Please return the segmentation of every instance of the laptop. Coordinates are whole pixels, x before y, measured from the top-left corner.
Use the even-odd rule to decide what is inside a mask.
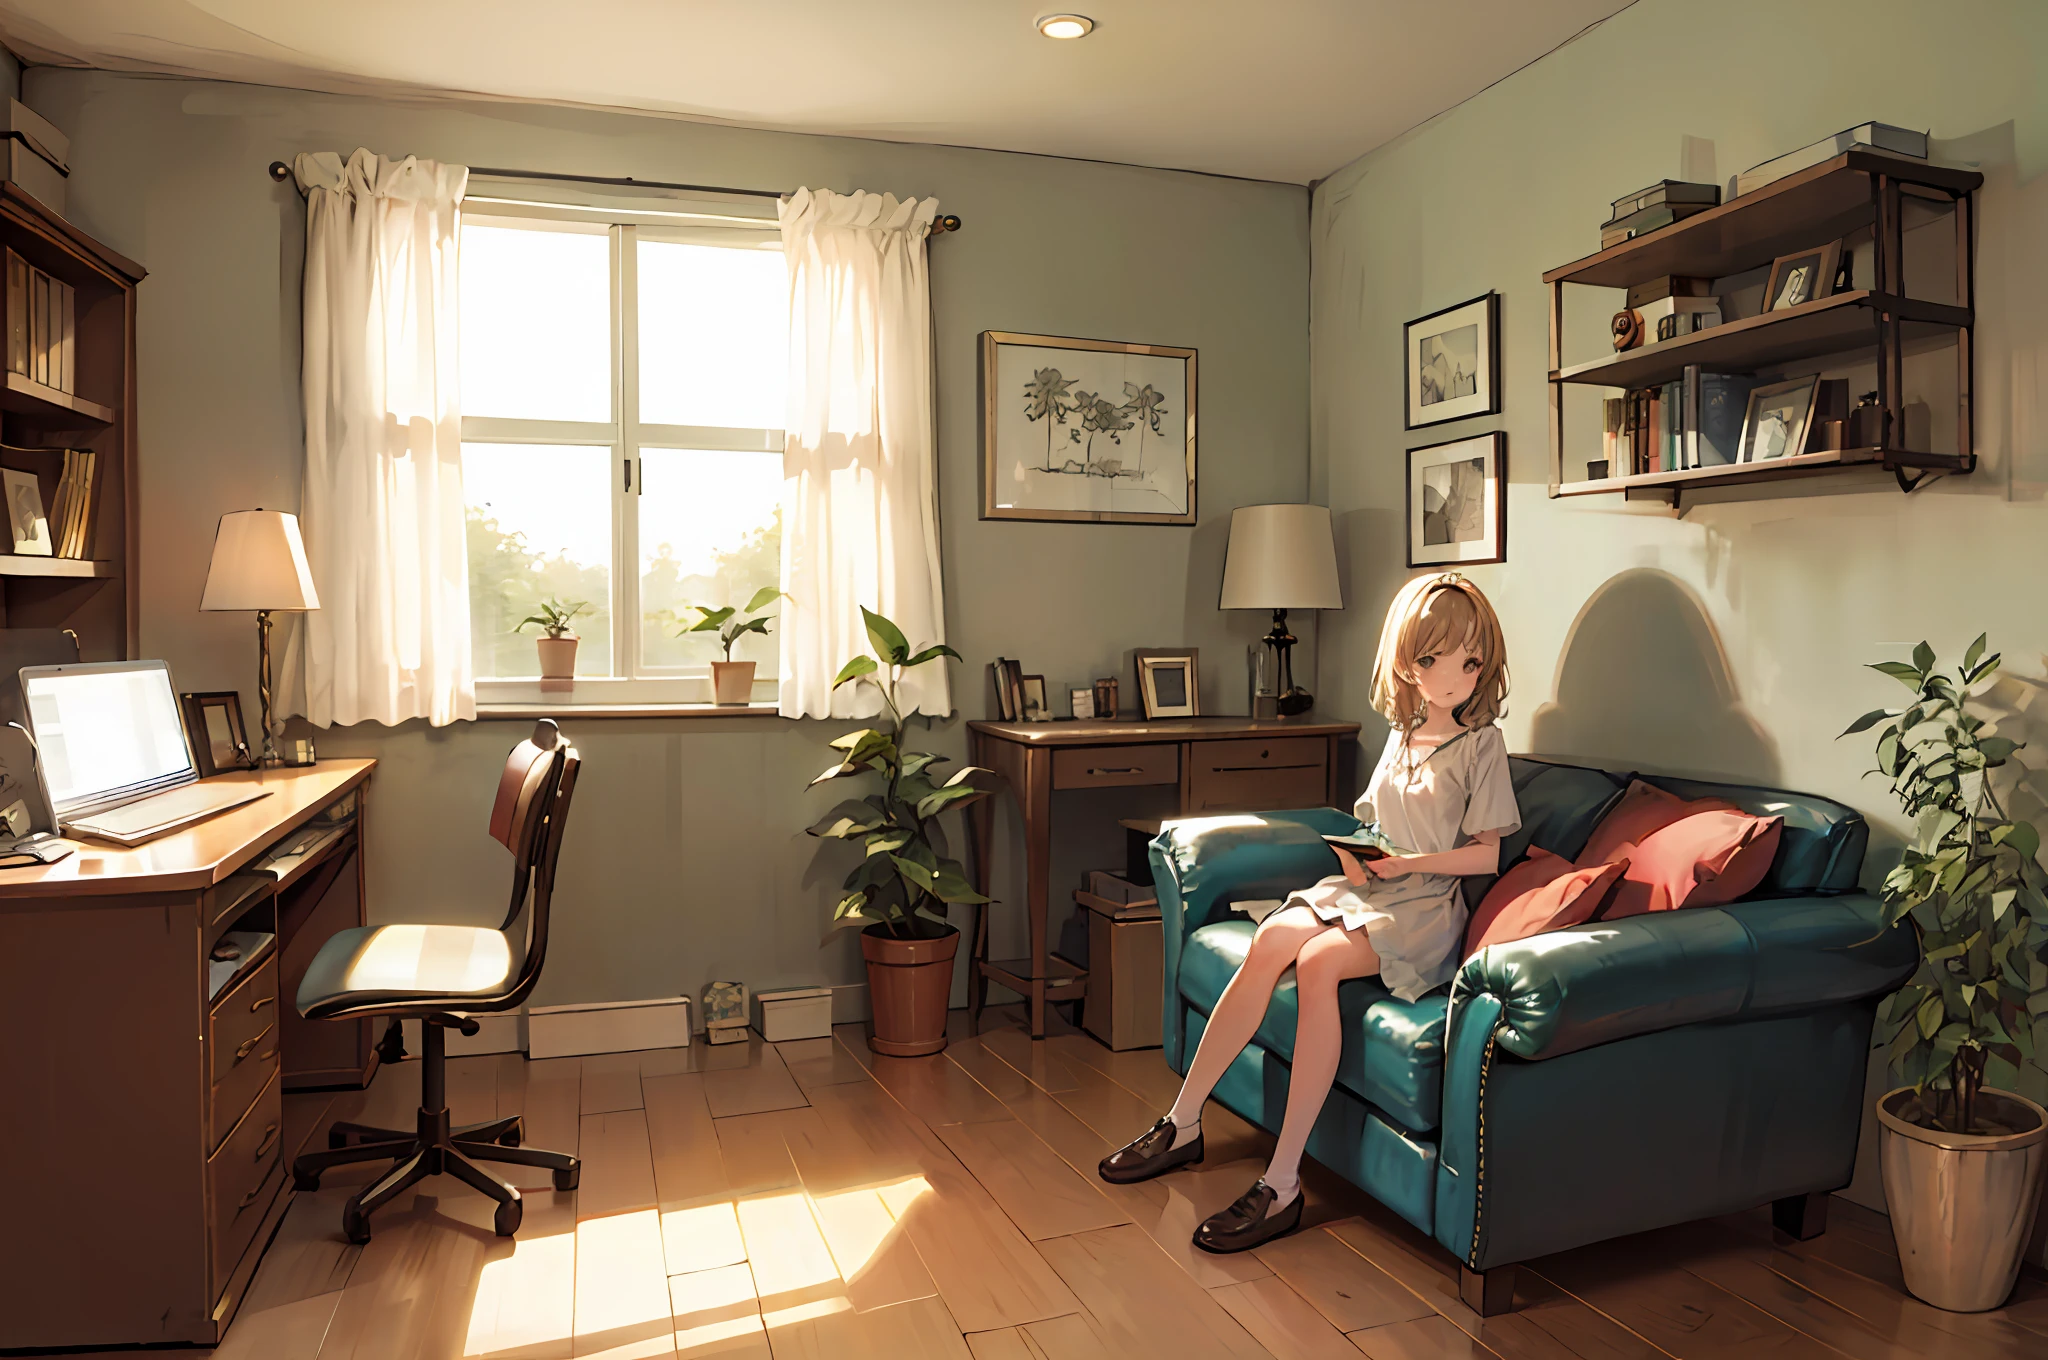
[[[269,793],[245,783],[201,783],[193,762],[167,664],[160,660],[26,667],[19,674],[30,729],[38,749],[37,771],[56,821],[64,832],[95,836],[126,846],[138,845]]]

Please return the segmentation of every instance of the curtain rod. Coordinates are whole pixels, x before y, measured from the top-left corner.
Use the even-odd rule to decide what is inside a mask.
[[[491,177],[561,181],[615,186],[703,192],[780,199],[787,198],[788,192],[671,182],[645,181],[627,177],[602,177],[549,172],[539,172],[487,167],[470,167],[470,174]],[[933,219],[932,230],[933,235],[962,230],[962,220],[957,214],[942,214]],[[292,178],[292,169],[286,162],[279,160],[269,163],[269,177],[280,183]]]

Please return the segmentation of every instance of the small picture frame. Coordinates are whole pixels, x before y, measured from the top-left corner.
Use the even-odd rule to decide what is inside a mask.
[[[1762,311],[1769,312],[1795,307],[1832,293],[1841,247],[1840,241],[1831,241],[1824,245],[1778,257],[1773,263],[1764,293]]]
[[[1499,413],[1502,407],[1498,292],[1489,293],[1409,322],[1403,327],[1406,400],[1406,429],[1412,430],[1455,420]]]
[[[1504,562],[1506,540],[1505,433],[1497,431],[1407,451],[1408,564],[1409,568]]]
[[[1097,678],[1094,684],[1095,701],[1094,717],[1107,720],[1117,720],[1120,711],[1119,682],[1116,676]]]
[[[1071,716],[1075,719],[1092,719],[1096,717],[1095,702],[1095,690],[1091,687],[1070,689]]]
[[[53,556],[50,532],[37,478],[33,473],[12,469],[0,469],[0,482],[4,487],[14,555]]]
[[[1198,665],[1198,649],[1136,649],[1134,656],[1143,716],[1146,720],[1200,716]]]
[[[1023,675],[1021,679],[1022,701],[1021,720],[1027,722],[1048,722],[1054,720],[1049,706],[1045,678],[1041,675]]]
[[[250,746],[237,692],[182,693],[180,700],[195,766],[201,777],[208,777],[228,771],[256,769],[259,761]]]
[[[1750,391],[1744,422],[1738,460],[1745,463],[1771,461],[1804,453],[1820,378],[1816,374],[1760,386]]]

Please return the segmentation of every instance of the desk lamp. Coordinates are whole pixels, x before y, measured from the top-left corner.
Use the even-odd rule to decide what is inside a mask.
[[[1287,629],[1286,610],[1342,608],[1330,513],[1326,507],[1304,504],[1270,504],[1238,508],[1233,512],[1219,607],[1226,609],[1271,609],[1274,627],[1263,640],[1275,653],[1279,714],[1290,717],[1309,711],[1314,697],[1293,683],[1290,651],[1296,640]]]
[[[200,609],[207,611],[256,611],[259,634],[259,690],[262,730],[261,765],[267,768],[283,763],[275,745],[270,641],[272,611],[302,612],[320,607],[295,514],[259,509],[229,513],[221,517]]]

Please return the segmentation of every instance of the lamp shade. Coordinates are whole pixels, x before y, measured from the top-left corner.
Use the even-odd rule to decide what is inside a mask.
[[[227,514],[221,517],[200,609],[210,611],[306,611],[320,607],[295,514],[258,509]]]
[[[1328,609],[1343,608],[1329,508],[1305,504],[1269,504],[1238,508],[1233,512],[1220,604],[1223,609]]]

